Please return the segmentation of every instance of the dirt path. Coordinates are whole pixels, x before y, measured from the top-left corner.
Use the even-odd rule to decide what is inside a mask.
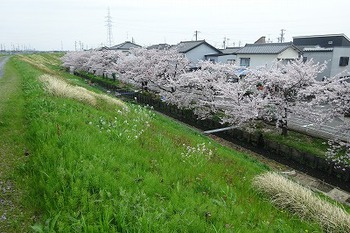
[[[5,64],[9,58],[10,57],[6,56],[4,57],[0,57],[0,79],[3,75],[3,68]]]
[[[12,67],[6,70],[6,75],[4,75],[4,66],[9,57],[0,57],[0,136],[0,233],[21,232],[29,232],[28,224],[30,215],[23,207],[21,203],[23,193],[17,179],[16,168],[25,162],[26,157],[24,155],[24,142],[23,135],[25,128],[23,122],[24,117],[23,112],[24,104],[21,87],[21,81],[15,70]]]

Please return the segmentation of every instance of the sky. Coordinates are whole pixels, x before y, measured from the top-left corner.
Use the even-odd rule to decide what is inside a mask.
[[[337,34],[343,33],[350,38],[350,0],[344,0],[203,0],[0,0],[0,49],[12,49],[59,50],[74,50],[95,48],[108,44],[108,29],[106,21],[109,7],[112,20],[112,29],[111,27],[113,45],[133,40],[138,44],[144,46],[161,43],[176,44],[182,41],[195,40],[194,31],[198,31],[198,40],[205,40],[212,45],[218,48],[222,48],[224,39],[227,46],[243,46],[247,43],[253,43],[263,35],[272,42],[277,42],[283,28],[285,42],[291,41],[294,36]]]

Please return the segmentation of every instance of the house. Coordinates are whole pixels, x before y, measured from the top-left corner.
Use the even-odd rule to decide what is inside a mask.
[[[348,37],[344,34],[324,34],[326,35],[321,35],[301,36],[293,37],[293,44],[297,46],[317,46],[325,48],[342,47],[350,47],[350,41]]]
[[[96,51],[104,51],[110,49],[106,46],[101,46],[103,47],[99,47],[94,50]]]
[[[167,49],[171,48],[171,45],[164,43],[160,43],[162,44],[157,44],[149,46],[146,48],[150,50],[151,49],[163,50],[167,50]]]
[[[342,34],[325,34],[327,35],[304,36],[293,37],[293,43],[301,49],[303,58],[305,61],[311,59],[315,62],[323,63],[327,61],[327,67],[322,73],[318,75],[317,80],[321,80],[325,77],[330,77],[338,74],[344,72],[350,71],[349,61],[350,53],[350,40],[346,35]],[[343,75],[350,75],[350,73],[346,74]]]
[[[222,54],[219,54],[218,57],[218,62],[222,63],[235,64],[236,64],[236,61],[237,57],[236,52],[242,48],[243,47],[227,47],[224,49],[220,49],[220,50]]]
[[[189,60],[192,67],[196,67],[199,61],[202,60],[209,60],[215,62],[219,61],[218,60],[217,54],[222,54],[222,52],[211,45],[204,40],[199,40],[197,41],[183,41],[178,44],[177,47],[179,53],[183,53]]]
[[[116,45],[115,45],[111,47],[109,47],[109,50],[113,50],[125,52],[130,52],[128,51],[132,48],[139,48],[143,47],[141,46],[129,41],[126,41],[126,42]]]
[[[275,60],[281,60],[288,61],[296,59],[300,56],[300,50],[290,42],[286,43],[265,43],[247,44],[242,48],[236,51],[237,57],[236,56],[237,61],[237,65],[256,68],[258,67],[265,66],[271,64]]]
[[[314,62],[322,63],[327,62],[326,68],[322,73],[317,76],[316,80],[321,80],[325,77],[330,77],[334,76],[343,72],[350,71],[349,64],[350,51],[350,47],[336,47],[332,48],[312,47],[304,47],[303,50],[303,58],[305,61],[308,60],[313,59]],[[344,75],[350,75],[349,73]]]
[[[236,51],[237,51],[242,48],[240,47],[227,47],[224,49],[219,49],[220,53],[208,55],[204,56],[206,57],[206,60],[210,60],[221,63],[234,64],[236,64]]]

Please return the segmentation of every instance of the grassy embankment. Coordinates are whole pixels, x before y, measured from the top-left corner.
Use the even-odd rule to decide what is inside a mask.
[[[224,147],[212,141],[193,130],[174,122],[143,107],[128,105],[123,107],[97,97],[91,102],[83,98],[65,97],[51,90],[56,96],[47,92],[47,81],[39,82],[39,76],[43,80],[42,74],[59,75],[79,84],[78,79],[68,74],[61,73],[51,67],[59,63],[55,55],[35,55],[25,58],[27,62],[14,58],[9,62],[8,67],[15,67],[18,71],[18,76],[23,82],[24,110],[20,118],[26,121],[20,152],[26,146],[28,150],[27,162],[15,173],[21,177],[16,179],[26,185],[26,198],[23,198],[25,209],[36,213],[34,230],[48,232],[114,232],[119,231],[144,232],[321,232],[319,225],[301,220],[296,217],[276,208],[261,195],[254,191],[251,184],[253,177],[267,170],[267,167],[249,158],[249,156]]]

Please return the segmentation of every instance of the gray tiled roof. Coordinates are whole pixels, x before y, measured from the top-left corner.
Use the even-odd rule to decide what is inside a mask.
[[[126,42],[116,45],[113,46],[108,49],[115,50],[127,50],[131,48],[140,48],[141,46],[136,44],[129,41],[126,41]]]
[[[220,51],[224,54],[231,54],[235,53],[243,47],[228,47],[225,49],[220,49]]]
[[[185,53],[200,45],[205,42],[204,40],[200,40],[198,41],[184,41],[180,42],[177,46],[178,46],[178,51],[181,53]]]
[[[147,47],[147,49],[155,49],[162,50],[169,49],[171,46],[168,44],[164,43],[162,44],[158,44],[152,45]]]
[[[235,53],[239,54],[278,54],[291,47],[297,50],[300,50],[293,45],[292,46],[292,42],[287,42],[289,43],[276,43],[256,44],[246,44],[245,47],[242,48]]]
[[[215,54],[222,54],[222,52],[218,49],[208,43],[204,40],[200,40],[196,41],[183,41],[181,42],[177,45],[176,46],[178,50],[178,52],[182,53],[186,53],[191,50],[203,44],[213,49]]]
[[[297,36],[293,37],[293,39],[308,38],[314,38],[327,37],[331,38],[332,37],[343,37],[347,40],[350,41],[350,39],[343,33],[339,33],[341,34],[331,34],[317,35],[301,36]]]

